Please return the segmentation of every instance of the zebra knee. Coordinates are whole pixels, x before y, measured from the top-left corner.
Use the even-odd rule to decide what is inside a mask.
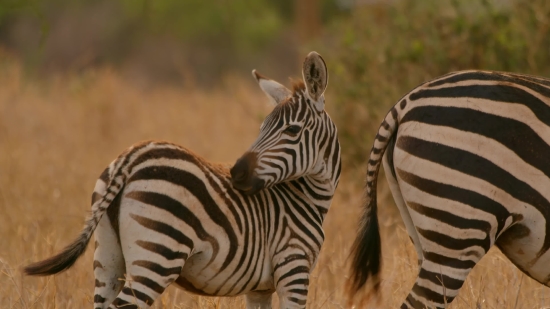
[[[444,285],[446,276],[432,274],[434,275],[430,278],[426,278],[425,274],[420,276],[407,297],[401,308],[408,308],[419,309],[430,308],[442,309],[452,302],[454,298],[457,294],[462,282],[461,282],[457,289],[456,281],[455,283],[447,281],[449,284],[449,289]],[[424,283],[421,285],[419,284],[419,280]],[[431,287],[422,286],[426,284]]]
[[[286,282],[282,287],[278,289],[279,298],[281,302],[282,301],[286,308],[305,308],[307,300],[308,289],[309,285],[309,277],[304,278],[297,278],[293,280]]]
[[[117,297],[113,303],[109,306],[109,309],[116,309],[120,308],[129,309],[140,309],[137,304],[133,304],[129,302]]]
[[[403,309],[422,309],[426,308],[425,304],[422,302],[418,300],[411,294],[409,294],[405,300],[401,307]]]
[[[94,308],[97,309],[103,309],[108,308],[111,302],[113,301],[114,297],[108,297],[110,296],[105,294],[107,293],[101,293],[105,291],[97,291],[96,289],[96,291],[93,298],[94,304]]]
[[[113,303],[109,306],[109,309],[116,309],[120,308],[129,309],[139,309],[138,305],[134,304],[131,303],[118,297],[117,297]]]
[[[96,308],[102,308],[102,305],[105,303],[106,299],[99,294],[95,294],[94,297],[94,303]]]
[[[134,309],[144,309],[148,308],[153,304],[154,300],[153,298],[145,293],[138,290],[130,287],[127,284],[122,290],[117,297],[113,302],[109,308],[121,308],[128,309],[126,308]]]
[[[415,298],[411,292],[405,300],[403,304],[401,305],[400,309],[443,309],[446,307],[444,306],[441,307],[433,304],[426,304],[426,303]]]

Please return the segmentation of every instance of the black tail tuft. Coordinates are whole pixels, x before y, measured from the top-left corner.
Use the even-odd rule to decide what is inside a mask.
[[[56,274],[69,269],[84,252],[86,248],[89,238],[85,237],[85,235],[82,235],[66,247],[58,254],[45,260],[28,265],[23,269],[26,275],[43,276]]]
[[[359,232],[352,248],[352,254],[353,260],[351,266],[351,275],[348,288],[351,298],[366,284],[369,279],[373,281],[374,292],[378,293],[380,280],[379,275],[381,267],[381,244],[378,219],[377,216],[377,206],[376,191],[374,191],[371,197],[366,200],[367,204],[360,225]]]

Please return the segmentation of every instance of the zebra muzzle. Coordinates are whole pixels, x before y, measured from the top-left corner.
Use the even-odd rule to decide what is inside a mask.
[[[264,187],[264,181],[258,178],[254,170],[257,165],[257,157],[256,153],[252,152],[247,152],[240,158],[237,161],[230,171],[232,184],[235,189],[242,191],[247,194],[251,195],[256,193]]]

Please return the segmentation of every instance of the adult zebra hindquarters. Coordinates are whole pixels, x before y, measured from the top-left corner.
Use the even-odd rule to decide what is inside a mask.
[[[367,196],[371,198],[367,212],[376,208],[372,201],[381,154],[388,147],[383,162],[389,186],[408,233],[417,251],[419,271],[415,282],[401,306],[405,309],[446,308],[458,295],[463,284],[475,266],[495,244],[523,273],[550,287],[550,192],[550,166],[547,157],[550,152],[550,79],[504,72],[464,71],[451,73],[416,87],[393,107],[380,128],[369,161],[367,177]],[[370,223],[366,222],[364,231],[359,234],[356,243],[359,249],[363,240],[368,244],[367,232]],[[356,268],[364,273],[351,278],[361,285],[366,267],[360,268],[358,259]],[[356,250],[356,256],[367,255],[364,251]],[[381,133],[393,130],[395,136]],[[370,220],[374,216],[368,212],[365,217]]]

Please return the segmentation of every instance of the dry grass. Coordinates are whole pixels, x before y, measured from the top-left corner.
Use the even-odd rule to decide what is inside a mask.
[[[137,89],[127,84],[111,70],[100,70],[75,77],[57,77],[47,81],[31,82],[26,80],[16,62],[0,55],[0,167],[0,308],[91,308],[93,295],[92,250],[88,250],[72,269],[60,275],[47,278],[23,277],[20,270],[23,265],[46,257],[63,247],[79,232],[90,205],[90,195],[97,176],[110,161],[131,143],[146,139],[163,139],[181,144],[212,160],[232,163],[255,139],[260,122],[270,110],[265,98],[252,81],[227,79],[225,88],[202,91],[187,89]],[[346,308],[343,292],[348,251],[354,236],[356,220],[360,211],[362,181],[345,173],[325,223],[326,241],[312,278],[308,304],[308,308]],[[477,266],[451,308],[550,308],[550,291],[523,275],[495,249]],[[383,298],[378,304],[372,303],[370,307],[397,308],[412,285],[417,270],[415,253],[392,203],[387,187],[381,186],[380,214],[384,247]],[[208,298],[195,296],[171,287],[156,304],[154,308],[244,308],[243,298]]]

